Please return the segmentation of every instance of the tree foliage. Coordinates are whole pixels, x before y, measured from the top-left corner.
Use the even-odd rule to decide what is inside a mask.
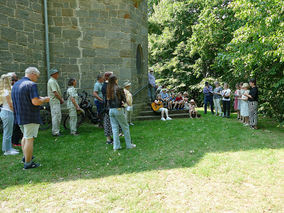
[[[284,3],[280,0],[198,0],[177,1],[169,0],[158,1],[152,0],[151,12],[149,19],[149,63],[154,69],[157,74],[160,83],[181,90],[188,90],[193,96],[197,94],[199,88],[204,79],[226,81],[232,86],[237,82],[247,82],[251,77],[256,78],[260,89],[260,109],[265,113],[276,118],[280,121],[284,121]]]

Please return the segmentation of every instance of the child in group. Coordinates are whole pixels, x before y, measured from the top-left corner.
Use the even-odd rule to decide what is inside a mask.
[[[168,93],[169,97],[170,97],[175,93],[174,89],[170,89]]]
[[[240,111],[238,101],[239,103],[239,98],[241,97],[240,94],[240,86],[237,82],[236,87],[236,89],[234,95],[234,109],[237,113],[237,118],[239,121],[240,117]]]
[[[161,95],[161,98],[165,107],[167,107],[167,103],[168,103],[169,96],[166,89],[162,89],[162,91],[160,95]]]
[[[124,91],[126,98],[125,112],[126,120],[127,121],[129,125],[133,126],[134,124],[132,122],[133,106],[132,101],[133,103],[132,95],[130,91],[131,83],[129,82],[125,82],[123,86],[124,86]]]
[[[184,105],[184,109],[186,110],[190,110],[189,103],[188,93],[186,92],[183,93]]]
[[[175,95],[176,94],[172,93],[168,100],[168,109],[171,110],[172,110],[175,103]]]
[[[184,101],[181,93],[178,93],[178,94],[175,100],[174,109],[178,109],[176,110],[182,109],[184,105]]]
[[[67,107],[69,111],[70,132],[72,134],[70,135],[76,136],[78,135],[77,128],[77,111],[80,112],[80,111],[83,112],[83,110],[79,107],[78,102],[79,101],[78,94],[76,88],[75,88],[77,83],[75,79],[71,78],[68,82],[67,97],[68,97],[67,102]]]
[[[189,114],[190,118],[195,118],[200,117],[198,114],[196,110],[197,106],[194,100],[195,99],[191,99],[189,103]]]
[[[159,112],[161,112],[161,120],[164,121],[168,120],[172,120],[173,119],[169,117],[168,113],[168,109],[163,107],[163,103],[162,100],[161,95],[157,95],[157,97],[153,104],[155,106],[152,106],[152,107],[154,111],[157,110]],[[166,118],[164,116],[165,114]]]
[[[242,100],[241,105],[241,115],[243,118],[243,122],[244,126],[249,126],[249,115],[248,102],[248,98],[249,97],[245,96],[249,94],[249,85],[248,83],[244,83],[243,85],[243,89],[244,91],[242,95],[239,99]]]

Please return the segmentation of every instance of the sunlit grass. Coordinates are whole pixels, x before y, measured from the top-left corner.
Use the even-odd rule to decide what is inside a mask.
[[[138,145],[136,149],[113,152],[111,146],[106,145],[102,130],[90,125],[85,125],[80,129],[81,135],[77,137],[70,136],[65,132],[65,136],[58,138],[51,137],[49,131],[41,132],[35,144],[35,153],[36,159],[43,166],[35,170],[22,171],[21,156],[0,156],[0,212],[26,211],[37,212],[164,212],[263,212],[267,211],[280,212],[283,208],[281,194],[283,187],[283,154],[284,134],[282,130],[275,128],[273,123],[262,120],[259,125],[262,129],[255,131],[244,127],[234,119],[225,119],[207,115],[197,120],[185,119],[175,120],[167,122],[157,121],[136,122],[131,131],[133,142]]]

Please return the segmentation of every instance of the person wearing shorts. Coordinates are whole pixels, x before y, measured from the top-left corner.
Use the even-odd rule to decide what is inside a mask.
[[[22,79],[15,83],[12,89],[12,97],[14,112],[15,122],[19,125],[21,130],[23,134],[23,137],[21,142],[24,155],[23,161],[24,163],[24,169],[38,168],[41,165],[32,161],[33,153],[33,143],[38,134],[39,126],[41,122],[40,113],[40,105],[49,102],[50,98],[48,97],[40,97],[38,93],[37,85],[36,83],[40,75],[39,70],[35,67],[28,67],[25,71],[25,75]]]

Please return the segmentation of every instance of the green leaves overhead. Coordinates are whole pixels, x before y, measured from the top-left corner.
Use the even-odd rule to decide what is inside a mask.
[[[155,69],[160,83],[181,90],[189,90],[193,94],[198,94],[197,89],[203,78],[210,78],[228,82],[232,85],[239,81],[247,82],[249,78],[256,77],[261,91],[261,108],[264,113],[275,116],[280,120],[284,120],[284,55],[284,3],[280,0],[198,0],[176,1],[170,0],[156,1],[148,1],[150,7],[149,28],[149,64]]]

